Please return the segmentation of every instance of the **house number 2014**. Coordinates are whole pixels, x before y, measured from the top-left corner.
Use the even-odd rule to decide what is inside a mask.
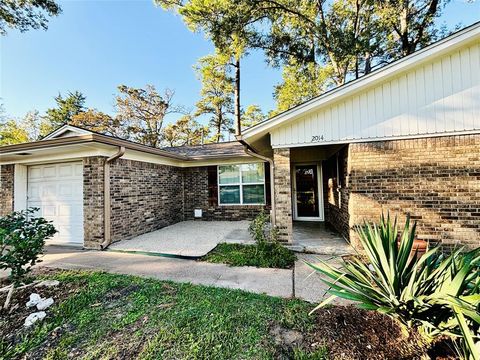
[[[312,138],[311,142],[319,142],[324,140],[324,136],[322,135],[315,135],[313,136],[312,137]]]

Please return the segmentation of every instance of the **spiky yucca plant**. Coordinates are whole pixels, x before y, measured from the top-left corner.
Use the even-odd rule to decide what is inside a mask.
[[[308,264],[313,268],[331,279],[322,279],[330,288],[331,296],[315,308],[315,310],[329,303],[337,297],[356,301],[361,308],[378,311],[396,318],[408,327],[417,327],[431,338],[441,334],[445,334],[460,339],[461,347],[467,348],[472,359],[478,360],[478,351],[474,344],[480,340],[478,333],[480,318],[479,310],[480,304],[479,274],[480,264],[480,248],[465,254],[460,248],[447,255],[443,254],[438,247],[431,249],[419,259],[415,256],[411,256],[415,237],[416,224],[411,225],[408,217],[398,242],[399,235],[396,217],[393,223],[390,216],[382,216],[379,225],[364,224],[356,229],[366,257],[353,257],[345,260],[342,268],[338,269],[321,260],[318,264]]]

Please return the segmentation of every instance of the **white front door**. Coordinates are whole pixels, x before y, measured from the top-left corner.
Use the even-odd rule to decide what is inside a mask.
[[[293,188],[294,220],[311,221],[324,221],[324,212],[322,178],[322,169],[320,165],[316,164],[310,164],[306,165],[295,165],[293,171]]]
[[[28,189],[27,202],[28,207],[36,207],[40,209],[36,214],[52,221],[58,232],[48,243],[80,245],[83,245],[83,166],[81,161],[79,162],[58,163],[28,166],[28,181],[27,185]]]

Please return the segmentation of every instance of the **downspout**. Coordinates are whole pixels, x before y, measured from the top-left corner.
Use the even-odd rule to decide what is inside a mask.
[[[244,150],[247,155],[266,161],[270,164],[270,181],[271,203],[271,220],[272,228],[276,223],[276,211],[275,202],[274,179],[274,173],[275,167],[273,159],[264,156],[257,153],[243,140],[237,138],[238,141],[244,146]]]
[[[110,184],[110,163],[124,155],[125,151],[125,146],[120,146],[117,152],[113,155],[107,158],[104,164],[104,241],[100,246],[101,250],[105,250],[111,243],[111,207]]]

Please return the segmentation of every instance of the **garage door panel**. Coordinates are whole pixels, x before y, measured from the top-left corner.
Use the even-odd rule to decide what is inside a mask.
[[[42,178],[45,179],[52,178],[52,179],[56,177],[56,166],[54,165],[50,166],[44,166],[42,169]]]
[[[81,162],[67,163],[40,165],[29,167],[28,176],[28,207],[36,207],[40,209],[38,215],[43,217],[52,222],[58,232],[50,241],[56,243],[83,243],[83,167]]]
[[[74,176],[79,177],[83,177],[83,165],[81,164],[75,164],[74,167]]]

